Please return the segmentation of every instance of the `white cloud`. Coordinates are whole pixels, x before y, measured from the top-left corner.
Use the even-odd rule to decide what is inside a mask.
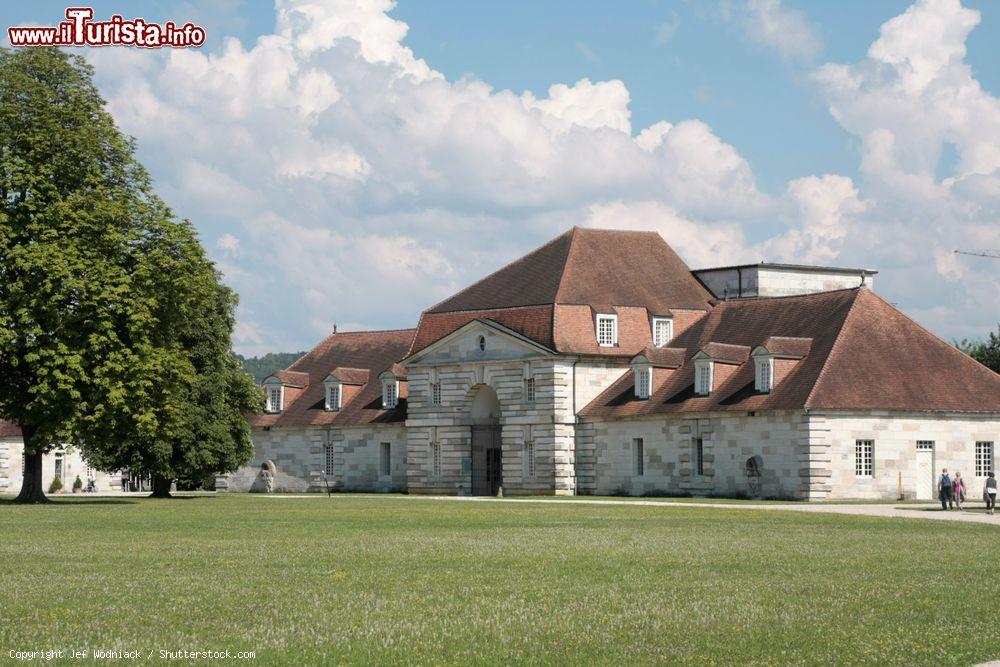
[[[783,7],[780,0],[748,0],[743,20],[744,34],[752,41],[774,50],[784,59],[812,59],[821,49],[821,41],[810,23],[801,12]]]
[[[996,234],[997,192],[996,99],[981,89],[961,57],[971,16],[954,3],[921,3],[914,19],[886,27],[864,63],[821,67],[814,78],[838,121],[861,139],[863,183],[833,174],[796,178],[776,197],[760,191],[748,161],[703,121],[667,119],[633,131],[628,88],[619,80],[554,83],[543,96],[494,88],[471,76],[450,82],[401,44],[408,26],[386,14],[393,4],[384,0],[278,0],[277,31],[247,46],[232,38],[216,48],[144,54],[88,50],[118,124],[139,139],[140,153],[168,201],[216,244],[221,269],[243,298],[237,342],[244,350],[300,349],[314,343],[336,321],[394,327],[414,325],[420,310],[574,224],[658,230],[693,265],[759,259],[760,252],[790,260],[859,263],[891,268],[880,280],[902,294],[918,291],[916,273],[935,269],[934,253],[966,234],[977,247],[1000,247]],[[819,45],[803,37],[806,20],[771,1],[752,4],[764,36],[782,25],[799,35],[787,43],[767,42],[789,57],[808,57]],[[925,297],[964,313],[983,305],[943,279]],[[971,280],[969,287],[996,295],[998,285],[962,269],[961,262],[940,266],[943,278]],[[943,142],[954,144],[959,163],[954,173],[939,181],[934,173]],[[916,65],[909,53],[923,38],[947,42],[927,49]],[[949,23],[918,38],[908,32],[935,20]]]
[[[655,40],[656,46],[664,46],[671,40],[676,33],[680,25],[680,19],[675,11],[669,19],[664,21],[657,27]]]

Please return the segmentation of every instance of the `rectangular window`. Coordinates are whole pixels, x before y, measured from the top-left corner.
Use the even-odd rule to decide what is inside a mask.
[[[432,474],[436,477],[441,477],[441,444],[436,442],[431,444],[432,464]]]
[[[387,477],[391,475],[391,443],[383,442],[380,445],[380,461],[379,472],[382,477]]]
[[[638,399],[648,399],[650,395],[651,373],[648,368],[641,368],[636,371],[635,380],[635,394]]]
[[[975,473],[977,477],[988,477],[989,473],[994,472],[994,443],[991,441],[977,441],[975,448]]]
[[[703,438],[695,438],[694,444],[695,454],[695,474],[700,476],[704,474],[704,447]]]
[[[663,318],[653,318],[653,341],[655,347],[664,347],[673,337],[673,323],[671,319]]]
[[[771,358],[761,358],[757,360],[757,376],[756,380],[757,390],[762,393],[768,393],[771,391],[773,379],[773,364]]]
[[[710,395],[712,387],[712,362],[702,363],[696,366],[696,374],[695,393],[702,395]]]
[[[606,347],[612,347],[617,345],[617,315],[598,315],[597,317],[597,337],[599,346]]]
[[[635,474],[638,476],[644,476],[644,442],[642,438],[633,438],[633,447],[635,459]]]
[[[917,451],[933,451],[935,443],[934,441],[924,440],[918,440],[916,443],[916,447]]]
[[[531,403],[535,401],[535,388],[534,379],[523,379],[523,386],[524,402]]]
[[[431,404],[437,406],[441,405],[441,387],[440,383],[436,382],[431,384]]]
[[[855,452],[855,469],[857,477],[862,477],[869,478],[873,476],[873,456],[874,440],[857,440]]]
[[[332,476],[334,469],[334,449],[333,445],[327,444],[325,447],[325,468],[324,472],[327,477]]]
[[[534,453],[535,447],[533,441],[526,441],[524,448],[524,474],[526,478],[533,478],[535,475],[535,458]]]
[[[282,387],[278,386],[273,386],[269,388],[268,395],[268,401],[267,410],[270,412],[278,412],[282,411]]]
[[[334,411],[339,410],[341,406],[340,391],[340,384],[330,384],[328,392],[327,410]]]
[[[397,403],[397,392],[398,390],[397,381],[385,382],[383,400],[385,409],[391,409],[396,407]]]

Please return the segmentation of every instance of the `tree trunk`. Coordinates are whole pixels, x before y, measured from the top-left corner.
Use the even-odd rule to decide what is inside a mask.
[[[26,427],[22,425],[21,429],[23,438],[25,455],[22,486],[18,495],[15,499],[14,503],[31,504],[46,503],[50,502],[44,493],[42,474],[43,454],[42,446],[35,448],[34,438],[35,429],[31,427]]]
[[[172,480],[156,475],[152,476],[152,492],[150,497],[155,498],[170,498],[171,496],[170,492]]]

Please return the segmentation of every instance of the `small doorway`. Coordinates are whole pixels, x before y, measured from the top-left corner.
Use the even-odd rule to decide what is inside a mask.
[[[499,426],[472,426],[472,494],[495,496],[503,482],[502,469],[502,459],[501,432]]]
[[[934,441],[918,441],[916,447],[916,466],[917,470],[916,479],[916,490],[915,497],[919,500],[930,500],[934,498],[935,494],[934,465]]]

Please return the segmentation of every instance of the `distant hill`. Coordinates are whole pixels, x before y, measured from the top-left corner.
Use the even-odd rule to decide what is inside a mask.
[[[238,354],[234,355],[242,364],[246,371],[254,376],[257,382],[261,382],[275,371],[285,369],[304,354],[304,352],[296,353],[268,353],[259,357],[244,357]]]

